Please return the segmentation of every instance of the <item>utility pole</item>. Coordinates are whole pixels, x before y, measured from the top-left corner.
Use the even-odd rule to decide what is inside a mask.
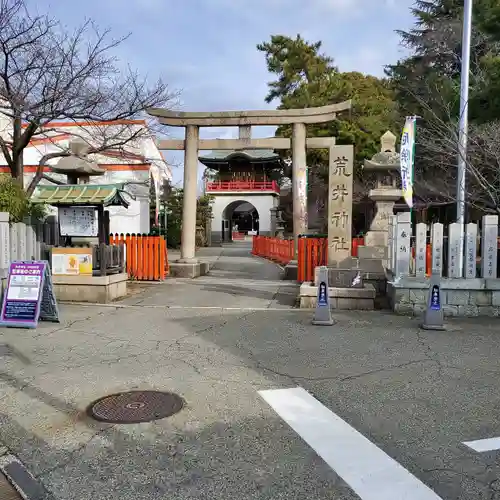
[[[461,226],[461,230],[460,247],[458,257],[458,265],[463,277],[464,266],[465,220],[466,166],[468,135],[468,111],[469,89],[470,59],[471,39],[472,17],[472,6],[473,0],[464,0],[462,44],[461,76],[460,99],[460,109],[458,141],[458,155],[457,174],[456,201],[457,221]]]

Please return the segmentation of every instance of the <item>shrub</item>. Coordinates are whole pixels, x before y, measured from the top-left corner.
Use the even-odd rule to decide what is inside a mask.
[[[8,175],[0,175],[0,212],[9,212],[11,222],[19,222],[27,217],[31,217],[40,220],[44,218],[46,214],[46,209],[44,205],[30,203],[23,189],[13,178]]]

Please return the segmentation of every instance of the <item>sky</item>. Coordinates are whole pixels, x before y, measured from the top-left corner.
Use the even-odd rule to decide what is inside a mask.
[[[322,40],[324,52],[332,57],[341,71],[357,71],[382,77],[384,65],[393,63],[404,54],[395,29],[407,29],[414,23],[410,10],[413,0],[87,0],[83,2],[66,2],[62,0],[30,0],[40,12],[48,12],[72,29],[82,23],[85,18],[92,18],[102,28],[109,28],[114,36],[131,35],[117,50],[117,57],[150,79],[163,78],[173,90],[181,93],[175,108],[181,111],[219,111],[276,108],[276,103],[266,104],[267,82],[272,79],[266,68],[264,55],[256,50],[257,43],[269,40],[272,34],[280,34],[294,37],[298,34],[310,41]],[[165,152],[166,159],[173,164],[174,184],[182,183],[182,152]],[[201,138],[228,138],[237,136],[237,128],[225,129],[201,129]],[[258,127],[253,132],[255,137],[273,136],[273,128]],[[183,129],[166,129],[164,133],[173,138],[183,138]]]

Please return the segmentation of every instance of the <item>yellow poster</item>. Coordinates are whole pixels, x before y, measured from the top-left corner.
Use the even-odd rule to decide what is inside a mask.
[[[52,274],[55,276],[59,275],[88,276],[92,276],[92,248],[53,247],[52,252]]]
[[[92,254],[88,254],[84,255],[78,255],[79,274],[82,275],[92,275]]]

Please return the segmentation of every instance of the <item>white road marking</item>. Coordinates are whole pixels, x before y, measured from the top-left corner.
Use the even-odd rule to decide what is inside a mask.
[[[307,313],[310,314],[312,310],[308,309],[293,308],[293,306],[275,307],[233,307],[211,306],[191,306],[142,304],[126,304],[112,303],[106,304],[100,303],[78,302],[64,302],[64,306],[72,306],[115,309],[132,309],[143,308],[158,309],[181,310],[215,310],[224,312],[227,311],[237,311],[250,312],[257,311]]]
[[[362,500],[440,500],[439,496],[374,444],[302,388],[296,388],[258,391],[260,395],[276,412],[350,487]]]
[[[498,450],[500,449],[500,437],[493,437],[495,438],[490,438],[478,440],[463,442],[463,444],[470,448],[479,453],[491,451]]]

